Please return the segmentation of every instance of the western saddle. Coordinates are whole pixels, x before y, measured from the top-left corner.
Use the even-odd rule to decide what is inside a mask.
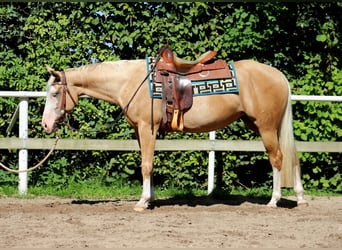
[[[166,45],[159,50],[160,58],[156,66],[156,82],[162,82],[162,102],[163,116],[162,131],[183,131],[184,125],[184,113],[191,108],[193,101],[192,81],[202,81],[216,79],[223,79],[231,77],[229,69],[225,61],[220,59],[216,60],[212,60],[218,52],[212,51],[208,51],[201,55],[197,60],[191,61],[182,59],[176,56],[169,47]]]

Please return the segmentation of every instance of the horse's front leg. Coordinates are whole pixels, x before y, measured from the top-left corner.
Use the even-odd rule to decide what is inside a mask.
[[[133,209],[136,211],[143,211],[149,207],[150,202],[154,200],[153,176],[153,160],[156,138],[156,131],[152,134],[150,126],[149,128],[139,130],[138,135],[142,161],[141,164],[141,168],[143,180],[143,188],[142,195],[140,199]]]

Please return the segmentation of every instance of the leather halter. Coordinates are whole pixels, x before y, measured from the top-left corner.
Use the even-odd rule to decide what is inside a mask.
[[[69,95],[75,106],[77,104],[70,92],[70,90],[68,88],[65,73],[63,70],[61,73],[61,81],[60,83],[54,82],[56,83],[52,83],[52,87],[54,85],[62,85],[63,87],[62,97],[60,111],[63,115],[64,117],[66,113],[66,98],[67,94]]]

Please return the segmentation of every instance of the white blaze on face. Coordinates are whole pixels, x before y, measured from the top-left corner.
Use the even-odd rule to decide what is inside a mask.
[[[45,106],[42,119],[42,125],[44,129],[47,133],[51,133],[55,130],[56,126],[56,121],[63,115],[60,110],[60,101],[62,93],[61,91],[61,87],[57,85],[54,85],[48,84],[46,100]]]

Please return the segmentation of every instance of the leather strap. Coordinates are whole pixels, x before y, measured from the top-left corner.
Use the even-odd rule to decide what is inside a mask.
[[[61,103],[60,109],[61,113],[65,114],[66,106],[66,98],[67,94],[69,95],[75,106],[77,103],[71,94],[71,93],[67,86],[66,76],[64,71],[62,71],[61,74],[61,82],[59,83],[54,83],[51,85],[58,85],[58,84],[63,86],[62,98]]]

